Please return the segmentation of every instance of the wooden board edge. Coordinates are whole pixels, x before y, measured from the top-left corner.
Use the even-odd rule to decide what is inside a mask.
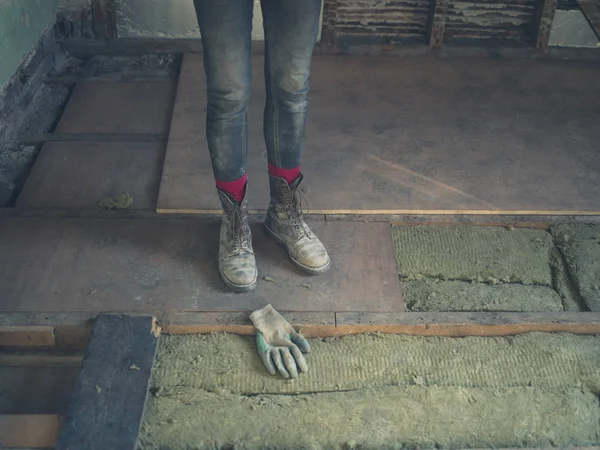
[[[308,337],[326,337],[369,332],[421,335],[426,336],[496,336],[516,334],[536,331],[545,332],[567,332],[579,334],[600,334],[600,312],[554,312],[544,313],[462,312],[458,313],[436,312],[427,313],[409,312],[387,313],[349,312],[294,312],[280,311],[291,323]],[[250,311],[199,312],[159,313],[154,314],[150,331],[154,336],[176,334],[204,334],[216,332],[250,335],[254,335],[254,329],[248,318]],[[69,314],[59,313],[56,318],[56,323],[68,323],[72,325],[60,325],[55,327],[57,334],[57,346],[61,339],[60,333],[71,326],[73,332],[89,335],[90,317],[96,317],[94,313],[76,313],[74,318],[69,318]],[[26,315],[19,313],[0,313],[0,323],[7,323],[6,316],[18,315],[14,322],[22,324],[27,320],[37,323],[41,320],[52,320],[52,314]],[[119,313],[118,315],[149,316],[141,312]]]
[[[504,215],[511,216],[600,216],[600,211],[576,210],[435,210],[399,209],[375,209],[371,210],[351,209],[311,209],[310,213],[316,215],[441,215],[445,216],[460,215],[481,215],[500,216]],[[157,214],[184,214],[207,215],[217,215],[223,212],[219,209],[168,208],[156,208]],[[253,215],[260,214],[264,214],[266,210],[251,209],[247,212]]]
[[[591,312],[577,313],[423,313],[406,312],[402,313],[336,313],[336,324],[310,323],[297,324],[293,320],[289,321],[307,337],[334,337],[362,333],[378,333],[403,334],[421,336],[445,336],[452,337],[475,336],[503,336],[534,332],[559,332],[588,335],[600,334],[600,313]],[[183,323],[165,323],[161,324],[163,334],[187,334],[230,333],[249,336],[255,334],[254,328],[250,323],[212,323],[195,324],[187,321]]]
[[[0,415],[0,442],[1,448],[30,448],[43,449],[54,448],[59,436],[62,423],[62,416],[55,414],[20,414],[18,415],[8,414],[6,415]]]
[[[56,343],[55,331],[53,326],[41,325],[43,326],[0,326],[0,347],[53,347]]]

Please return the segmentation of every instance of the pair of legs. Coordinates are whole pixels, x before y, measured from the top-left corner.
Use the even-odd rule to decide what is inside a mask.
[[[219,256],[219,270],[224,281],[232,290],[243,291],[253,289],[256,285],[257,274],[246,207],[247,111],[252,85],[251,63],[253,0],[194,0],[204,48],[204,65],[207,82],[207,140],[216,183],[224,212],[221,230]],[[293,262],[306,272],[314,274],[323,272],[329,268],[329,258],[324,247],[303,220],[297,195],[302,176],[299,170],[306,119],[310,67],[320,21],[321,0],[261,0],[265,41],[265,71],[266,101],[264,113],[264,134],[268,155],[268,169],[270,178],[271,200],[265,224],[269,234],[285,246]]]
[[[245,176],[247,155],[247,122],[246,118],[252,83],[251,63],[253,0],[194,0],[201,32],[204,51],[204,64],[207,82],[207,138],[214,174],[218,183],[227,188],[227,183],[236,183]],[[300,164],[306,117],[311,59],[319,28],[321,5],[321,0],[261,0],[265,42],[265,69],[266,103],[264,113],[264,134],[271,173],[287,176],[286,171],[297,171]]]

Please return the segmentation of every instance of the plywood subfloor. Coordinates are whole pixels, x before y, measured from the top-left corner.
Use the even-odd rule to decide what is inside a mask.
[[[400,58],[324,56],[314,58],[303,165],[311,210],[315,212],[433,212],[437,213],[470,212],[600,212],[600,201],[596,193],[600,188],[600,153],[596,151],[600,133],[595,118],[600,107],[600,88],[597,68],[579,64],[533,61],[404,59]],[[158,203],[158,211],[202,212],[218,210],[205,136],[205,105],[204,76],[200,54],[185,55],[181,73]],[[267,201],[266,152],[262,132],[264,94],[262,60],[258,54],[253,61],[254,85],[248,117],[249,137],[249,200],[251,209],[265,210]]]
[[[145,143],[101,142],[47,142],[43,147],[31,173],[18,200],[17,206],[27,208],[98,208],[98,202],[104,198],[128,192],[133,198],[132,209],[153,209],[156,203],[164,157],[164,143],[156,142]]]
[[[268,239],[259,223],[253,225],[254,245],[261,277],[268,277],[269,281],[261,279],[257,291],[245,294],[234,294],[227,290],[219,277],[217,267],[219,222],[190,220],[86,219],[48,219],[31,217],[5,219],[0,224],[0,284],[3,293],[0,311],[95,311],[99,312],[134,311],[251,311],[269,303],[283,311],[369,311],[373,312],[404,311],[399,281],[392,248],[389,224],[314,222],[313,227],[329,249],[333,263],[330,273],[316,277],[303,276],[293,267],[283,249]]]
[[[168,133],[175,92],[175,85],[171,82],[150,82],[85,82],[77,84],[64,111],[56,130],[59,133]]]

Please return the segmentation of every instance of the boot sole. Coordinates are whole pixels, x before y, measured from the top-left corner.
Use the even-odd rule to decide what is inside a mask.
[[[228,280],[224,275],[219,266],[219,273],[222,280],[226,286],[234,292],[241,293],[251,291],[255,289],[257,285],[257,276],[252,284],[244,285],[238,285]]]
[[[268,235],[280,245],[284,247],[290,259],[295,266],[302,271],[310,275],[317,275],[322,274],[328,271],[330,267],[330,260],[323,266],[316,268],[307,266],[302,264],[293,257],[287,246],[284,241],[265,224],[265,228]]]

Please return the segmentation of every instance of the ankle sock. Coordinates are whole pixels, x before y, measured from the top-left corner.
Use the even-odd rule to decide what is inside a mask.
[[[246,175],[244,175],[238,179],[233,181],[227,182],[216,180],[216,187],[220,190],[231,195],[238,203],[241,203],[243,199],[245,194],[245,190],[247,182],[247,179]]]
[[[300,174],[300,168],[298,167],[291,169],[287,169],[279,168],[269,163],[268,168],[269,174],[272,176],[285,179],[288,184],[290,184],[297,179]]]

